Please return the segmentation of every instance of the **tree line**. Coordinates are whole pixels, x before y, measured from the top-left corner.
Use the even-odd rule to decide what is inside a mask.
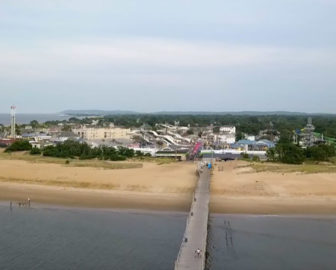
[[[317,145],[303,149],[297,145],[296,145],[291,142],[286,142],[280,141],[274,148],[270,148],[267,152],[267,156],[269,161],[286,163],[289,164],[301,164],[305,161],[311,160],[312,161],[330,161],[330,159],[336,155],[335,146],[331,145],[324,145],[326,144]]]
[[[303,128],[307,122],[308,115],[243,115],[221,114],[201,114],[197,115],[191,114],[156,114],[138,114],[128,115],[113,115],[96,118],[84,118],[82,119],[74,117],[71,118],[67,121],[49,121],[44,123],[44,126],[50,126],[62,123],[65,125],[69,123],[84,124],[90,124],[93,119],[98,120],[98,125],[101,126],[108,125],[113,122],[116,126],[122,126],[128,128],[138,128],[145,124],[154,129],[157,123],[167,123],[173,125],[178,121],[180,126],[205,127],[211,125],[215,126],[232,125],[236,126],[238,139],[242,136],[242,133],[253,134],[258,134],[260,130],[271,129],[277,130],[282,134],[289,134],[292,136],[294,130]],[[323,134],[327,137],[331,137],[336,138],[336,115],[312,115],[313,123],[316,128],[316,132]],[[38,126],[34,121],[34,126]]]
[[[47,157],[66,158],[76,158],[84,160],[87,159],[97,159],[102,160],[121,161],[125,160],[129,158],[137,157],[150,156],[150,154],[143,154],[142,152],[131,149],[124,147],[114,147],[102,146],[91,148],[87,143],[83,143],[75,141],[68,140],[62,143],[54,145],[47,146],[41,149],[37,148],[33,148],[28,141],[24,140],[17,140],[5,150],[5,152],[26,151],[30,151],[30,154],[35,155],[42,155]]]

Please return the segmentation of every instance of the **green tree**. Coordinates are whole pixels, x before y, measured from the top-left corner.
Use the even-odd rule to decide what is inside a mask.
[[[270,161],[274,162],[278,160],[277,157],[277,153],[275,148],[269,148],[266,153],[266,155],[269,161]]]
[[[33,126],[31,127],[35,129],[36,128],[39,126],[39,122],[36,120],[32,120],[30,123],[31,126]]]
[[[18,140],[16,141],[6,148],[5,152],[9,152],[22,151],[30,151],[32,147],[28,140]]]
[[[281,162],[291,164],[302,164],[305,158],[303,150],[299,147],[298,146],[291,143],[280,143],[278,144],[277,144],[275,149]]]
[[[38,148],[37,147],[33,147],[30,152],[31,155],[41,155],[42,151]]]
[[[330,157],[336,156],[335,155],[335,147],[332,145],[318,145],[316,146],[308,147],[305,152],[306,157],[312,160],[319,161],[328,161]]]

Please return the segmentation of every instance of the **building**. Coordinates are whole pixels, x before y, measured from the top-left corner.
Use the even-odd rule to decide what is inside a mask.
[[[234,144],[231,145],[232,150],[233,149],[242,150],[249,151],[247,150],[256,151],[266,151],[271,148],[275,147],[275,144],[272,142],[268,140],[264,140],[254,141],[248,140],[244,139],[246,140],[240,140]]]
[[[219,135],[215,135],[215,141],[219,144],[232,144],[234,143],[236,139],[235,134],[217,134]]]
[[[324,142],[323,134],[321,137],[317,136],[316,137],[315,129],[314,125],[312,123],[312,119],[313,118],[309,117],[307,123],[307,124],[304,128],[300,130],[301,129],[296,130],[294,134],[294,143],[299,143],[300,146],[304,148],[313,146],[313,145],[321,143],[325,143]]]
[[[0,138],[0,147],[6,147],[10,145],[14,142],[15,142],[15,139],[4,138]]]
[[[244,134],[245,139],[251,141],[255,141],[256,140],[256,136],[254,135]]]
[[[131,138],[131,134],[130,136],[131,131],[130,129],[114,127],[106,128],[97,128],[87,127],[83,126],[85,127],[77,128],[73,129],[72,131],[81,138],[87,140],[111,140],[126,139],[130,140]]]
[[[235,136],[236,132],[236,127],[234,126],[223,126],[219,128],[219,133],[222,134],[234,134]]]
[[[215,139],[218,144],[232,144],[235,142],[236,138],[236,127],[234,126],[223,126],[219,128],[219,133],[216,137]]]

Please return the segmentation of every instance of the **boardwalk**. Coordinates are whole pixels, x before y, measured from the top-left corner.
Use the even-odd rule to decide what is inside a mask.
[[[209,190],[210,182],[210,173],[208,169],[204,168],[199,178],[188,219],[183,241],[181,245],[180,249],[175,265],[175,270],[183,270],[187,269],[198,270],[203,270],[205,266],[205,258],[207,234],[207,229],[209,209],[208,209],[210,194]],[[201,256],[197,256],[194,252],[198,249],[202,250],[201,251]]]

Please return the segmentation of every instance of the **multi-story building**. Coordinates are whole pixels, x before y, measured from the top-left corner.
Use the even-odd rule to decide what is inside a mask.
[[[221,144],[231,144],[235,142],[236,138],[236,127],[234,126],[223,126],[219,128],[219,133],[216,137],[216,141]]]
[[[110,140],[127,139],[131,139],[131,135],[130,134],[131,130],[129,129],[116,127],[104,128],[97,128],[87,127],[83,126],[85,127],[77,128],[73,129],[72,131],[81,138],[85,139],[86,140]]]
[[[223,126],[219,128],[219,133],[222,134],[234,134],[235,136],[236,132],[236,127],[234,126]]]

